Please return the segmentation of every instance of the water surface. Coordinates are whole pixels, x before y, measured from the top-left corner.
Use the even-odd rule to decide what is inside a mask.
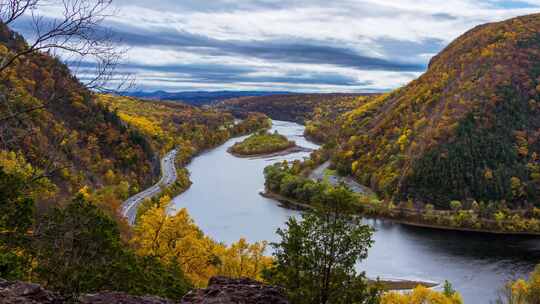
[[[370,249],[368,259],[358,266],[360,270],[365,270],[370,278],[412,279],[437,282],[449,280],[462,295],[466,303],[488,303],[496,298],[498,289],[509,279],[528,274],[540,260],[540,240],[520,237],[507,237],[458,232],[441,231],[410,227],[382,220],[365,220],[376,229],[374,247]],[[189,190],[173,199],[172,209],[187,208],[190,214],[203,231],[217,241],[230,243],[244,237],[251,241],[269,240],[276,241],[275,229],[284,225],[289,216],[299,214],[295,211],[281,208],[277,202],[258,195],[264,188],[263,168],[277,161],[301,159],[310,153],[303,152],[268,158],[236,158],[225,151],[236,142],[245,137],[239,137],[228,141],[221,146],[195,158],[188,166],[193,184]],[[302,147],[315,148],[319,147],[303,138],[304,126],[289,122],[274,121],[273,129],[293,140]]]

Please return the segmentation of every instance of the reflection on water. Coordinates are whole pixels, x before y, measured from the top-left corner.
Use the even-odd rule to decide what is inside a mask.
[[[540,262],[540,243],[538,239],[484,235],[460,232],[439,231],[405,226],[382,220],[366,220],[367,223],[375,227],[375,246],[370,249],[368,259],[359,265],[359,269],[366,270],[369,277],[412,279],[440,282],[448,279],[463,296],[466,303],[488,303],[496,298],[496,292],[507,279],[525,275],[533,269],[535,264]],[[275,230],[285,222],[289,216],[297,214],[297,212],[281,208],[275,201],[263,197],[258,194],[264,187],[263,169],[266,165],[285,160],[291,161],[309,156],[306,152],[297,153],[265,159],[257,158],[253,159],[237,158],[226,152],[227,148],[244,138],[235,138],[213,150],[196,157],[188,166],[193,184],[190,189],[173,200],[172,209],[186,208],[203,231],[216,240],[231,243],[244,236],[250,241],[266,240],[276,241]],[[319,147],[303,138],[303,126],[294,123],[274,121],[274,129],[291,139],[296,141],[298,145],[309,148]]]

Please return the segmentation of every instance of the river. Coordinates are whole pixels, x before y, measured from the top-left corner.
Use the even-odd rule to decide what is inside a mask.
[[[540,260],[540,240],[522,237],[509,237],[459,232],[441,231],[410,227],[383,220],[364,220],[376,229],[374,237],[375,245],[370,249],[368,259],[358,265],[359,270],[365,270],[369,278],[396,279],[409,279],[441,283],[447,280],[461,293],[466,303],[489,303],[497,298],[497,293],[507,280],[520,276],[526,276]],[[290,161],[307,157],[309,153],[303,152],[268,158],[236,158],[225,150],[244,137],[240,137],[228,141],[222,145],[195,158],[187,167],[191,174],[192,186],[184,193],[173,199],[170,212],[186,207],[192,217],[205,233],[217,241],[231,243],[243,236],[250,241],[276,241],[275,229],[284,225],[289,216],[298,215],[298,212],[282,208],[276,201],[259,196],[259,192],[264,189],[263,169],[268,165],[285,160]],[[319,147],[303,138],[304,126],[289,122],[274,121],[273,129],[293,140],[300,146],[314,149]]]

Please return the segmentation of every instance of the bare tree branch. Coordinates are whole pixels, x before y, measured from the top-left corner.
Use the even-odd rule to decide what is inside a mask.
[[[115,41],[112,33],[102,26],[104,20],[117,12],[111,8],[112,0],[0,0],[0,23],[9,26],[24,18],[24,22],[29,22],[30,32],[26,32],[28,44],[24,47],[11,47],[6,55],[0,58],[0,81],[0,103],[0,148],[8,148],[29,140],[37,128],[31,118],[31,113],[37,110],[44,109],[54,104],[64,101],[66,96],[59,96],[60,92],[52,92],[50,98],[41,96],[38,103],[30,104],[23,104],[17,99],[15,91],[11,91],[9,81],[1,78],[11,74],[5,72],[27,56],[41,52],[51,53],[65,59],[71,56],[70,67],[84,66],[88,70],[89,65],[93,71],[84,73],[89,76],[80,83],[90,90],[104,92],[119,91],[133,84],[133,79],[130,75],[124,76],[118,76],[116,72],[117,66],[128,50],[117,47],[119,43]],[[44,164],[45,170],[43,174],[34,178],[38,179],[47,176],[63,168],[57,168],[59,163],[56,155],[47,155],[48,164]],[[54,17],[44,14],[46,6],[59,9],[59,14]],[[115,90],[110,88],[113,81],[117,85]]]
[[[91,90],[102,91],[109,91],[108,86],[113,79],[116,83],[118,91],[132,85],[133,79],[131,74],[119,79],[115,74],[116,67],[127,51],[127,49],[119,48],[112,34],[101,25],[105,19],[116,13],[111,5],[113,0],[0,0],[0,21],[9,24],[24,15],[30,16],[32,32],[29,38],[31,42],[26,49],[17,50],[0,60],[0,73],[12,65],[17,59],[37,51],[55,51],[60,52],[65,56],[69,54],[76,56],[78,61],[95,66],[94,77],[84,84]],[[51,4],[61,8],[62,12],[57,18],[46,17],[40,13],[42,7]]]
[[[119,91],[132,84],[133,80],[131,76],[119,77],[115,75],[117,66],[127,51],[118,47],[111,33],[101,26],[105,18],[115,14],[115,11],[111,8],[112,0],[0,0],[0,21],[7,25],[16,21],[24,15],[30,18],[31,33],[29,33],[29,43],[27,47],[19,49],[10,49],[7,55],[0,59],[0,75],[19,59],[36,52],[57,52],[64,58],[69,55],[77,57],[71,65],[77,66],[82,63],[92,66],[95,70],[89,73],[92,77],[81,83],[91,90],[104,92]],[[0,124],[35,110],[42,109],[47,106],[50,102],[18,111],[11,111],[0,113]],[[46,6],[58,7],[61,13],[55,18],[43,15],[42,10]],[[7,94],[3,93],[2,102],[7,105]],[[117,85],[116,89],[110,89],[110,84],[113,80]]]
[[[38,0],[0,0],[0,16],[1,22],[7,25],[11,24],[14,21],[23,15],[27,11],[32,9],[36,7]]]

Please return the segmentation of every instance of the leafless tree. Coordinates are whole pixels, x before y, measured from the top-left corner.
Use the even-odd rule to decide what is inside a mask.
[[[113,0],[0,0],[0,21],[8,25],[26,16],[29,20],[24,20],[31,23],[31,31],[28,38],[30,42],[28,48],[16,51],[2,59],[0,63],[0,72],[4,71],[20,57],[38,51],[55,51],[66,55],[73,55],[76,59],[73,66],[77,66],[76,61],[82,61],[93,64],[96,69],[93,73],[94,77],[84,84],[92,89],[104,89],[106,84],[111,80],[116,66],[125,53],[125,49],[121,49],[117,47],[112,35],[102,26],[103,20],[116,12],[111,6]],[[53,7],[59,9],[60,13],[55,17],[46,16],[41,13],[43,7]]]
[[[108,91],[111,80],[115,80],[116,87],[113,91],[131,85],[132,78],[128,75],[114,79],[116,67],[125,54],[126,50],[118,47],[109,31],[102,26],[103,20],[116,12],[111,6],[113,0],[0,0],[0,21],[8,26],[20,21],[29,23],[31,31],[27,33],[29,41],[28,47],[12,50],[7,55],[0,59],[0,74],[14,64],[16,60],[26,55],[41,51],[60,53],[61,57],[70,58],[70,65],[75,68],[79,67],[83,64],[93,66],[85,69],[87,77],[83,83],[87,88],[97,91]],[[9,99],[4,95],[0,100],[0,104],[4,104],[5,113],[0,113],[0,123],[14,119],[29,112],[44,108],[59,96],[50,97],[40,105],[16,111],[9,108]],[[56,16],[47,16],[42,13],[43,8],[53,8],[57,12]]]
[[[36,7],[38,0],[13,1],[8,1],[2,0],[0,3],[0,18],[4,24],[8,25],[10,24],[21,16],[27,11],[31,9]]]
[[[27,18],[22,22],[29,22],[31,30],[28,38],[30,42],[26,48],[13,50],[0,60],[0,74],[11,66],[20,58],[38,51],[58,52],[63,56],[72,58],[71,63],[75,67],[87,62],[95,68],[89,74],[94,75],[82,83],[90,89],[101,91],[107,90],[107,86],[113,78],[116,67],[126,50],[117,47],[112,35],[102,26],[103,20],[115,12],[111,7],[112,0],[0,0],[0,21],[8,26],[23,18]],[[23,110],[13,111],[0,116],[0,123],[7,120],[13,119],[17,116],[46,107],[52,100],[48,100],[41,105]],[[41,13],[42,8],[56,8],[59,12],[57,16],[46,16]],[[119,87],[128,84],[129,76],[118,81]],[[5,97],[3,102],[9,102]]]

